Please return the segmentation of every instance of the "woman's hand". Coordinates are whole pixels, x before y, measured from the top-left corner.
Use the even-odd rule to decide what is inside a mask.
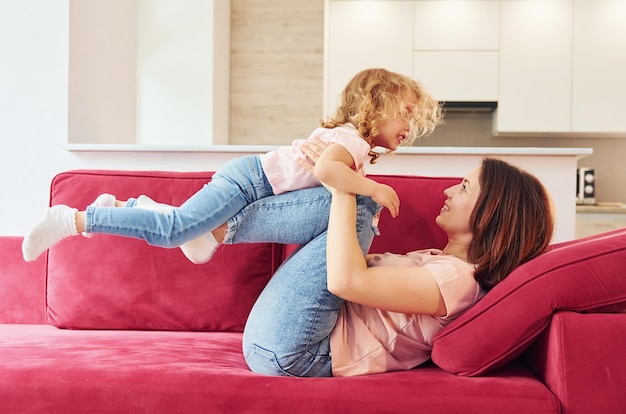
[[[299,158],[298,161],[300,165],[312,175],[314,175],[314,167],[316,163],[319,159],[323,151],[327,148],[329,144],[318,139],[314,139],[306,142],[301,146],[301,151],[307,158]],[[336,189],[322,181],[320,181],[322,185],[331,193]]]
[[[301,148],[302,153],[307,157],[303,158],[299,158],[298,161],[300,165],[313,175],[315,163],[317,162],[325,148],[328,147],[328,144],[318,139],[314,139],[304,143]]]

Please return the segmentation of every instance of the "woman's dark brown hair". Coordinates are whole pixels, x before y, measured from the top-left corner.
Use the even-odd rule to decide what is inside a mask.
[[[470,220],[473,237],[469,250],[469,261],[476,265],[475,279],[488,291],[507,276],[514,268],[536,257],[545,251],[551,241],[554,230],[554,217],[550,197],[541,182],[534,176],[502,160],[485,158],[482,163],[482,167],[479,178],[481,191]]]

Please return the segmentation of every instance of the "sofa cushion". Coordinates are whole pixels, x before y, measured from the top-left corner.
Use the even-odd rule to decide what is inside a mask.
[[[462,413],[466,414],[509,413],[520,407],[526,412],[536,414],[555,414],[561,412],[559,401],[526,367],[516,362],[489,376],[477,378],[455,376],[429,364],[414,370],[345,378],[300,378],[260,375],[249,371],[241,351],[241,334],[229,332],[119,331],[81,331],[56,329],[48,325],[0,325],[0,397],[2,413],[69,413],[73,414],[114,413],[186,414],[235,413],[273,414],[320,413]]]
[[[273,244],[253,244],[219,247],[210,263],[196,266],[187,260],[179,249],[165,249],[147,245],[144,241],[106,235],[96,235],[89,240],[80,236],[64,239],[48,252],[47,290],[47,313],[50,323],[58,327],[81,329],[129,329],[219,331],[241,331],[253,303],[275,270],[282,255],[282,246]],[[210,180],[211,173],[128,172],[99,171],[68,171],[53,178],[50,205],[66,204],[83,209],[100,193],[107,192],[114,194],[120,199],[145,194],[161,202],[178,205]]]
[[[143,241],[105,235],[96,235],[90,239],[79,237],[65,239],[50,249],[47,279],[47,313],[50,323],[59,327],[81,329],[241,330],[256,298],[280,263],[285,253],[284,246],[272,244],[236,245],[219,247],[210,263],[194,265],[187,261],[179,249],[165,249],[149,246]],[[103,192],[113,193],[119,200],[145,194],[160,202],[179,205],[211,179],[212,173],[75,170],[59,174],[52,182],[50,205],[65,204],[83,209]],[[372,251],[402,253],[423,248],[444,247],[445,236],[434,220],[445,199],[442,190],[458,182],[460,178],[448,177],[443,178],[378,175],[371,177],[394,187],[402,200],[401,214],[394,220],[384,209],[379,224],[382,235],[375,238]]]
[[[435,219],[439,213],[444,203],[446,198],[443,192],[446,188],[458,184],[462,178],[450,177],[429,177],[390,175],[370,175],[369,177],[379,182],[389,185],[395,189],[400,199],[400,213],[396,218],[392,218],[388,209],[382,209],[379,224],[380,235],[374,238],[370,252],[379,253],[391,252],[401,254],[421,249],[434,248],[443,248],[447,241],[446,235],[436,223]]]
[[[548,324],[553,313],[558,310],[567,310],[580,312],[619,311],[626,309],[626,275],[622,274],[626,259],[626,228],[585,238],[553,245],[548,252],[514,270],[508,277],[493,289],[477,304],[442,331],[434,340],[432,358],[435,363],[447,371],[462,375],[480,375],[499,367],[510,361],[526,349]]]

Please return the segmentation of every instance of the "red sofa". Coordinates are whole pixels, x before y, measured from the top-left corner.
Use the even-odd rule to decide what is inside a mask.
[[[275,244],[252,244],[219,247],[213,260],[204,265],[192,265],[178,249],[160,249],[136,240],[97,235],[91,239],[76,237],[64,240],[35,262],[25,263],[20,256],[21,237],[0,237],[0,413],[202,413],[225,412],[280,413],[315,412],[362,413],[626,413],[626,270],[626,229],[552,246],[549,252],[517,269],[479,303],[446,328],[434,341],[432,360],[414,370],[348,378],[291,378],[262,376],[249,371],[240,351],[241,331],[254,300],[291,247]],[[124,198],[142,193],[166,203],[179,204],[210,178],[211,173],[142,172],[84,170],[61,173],[52,181],[50,202],[84,207],[103,191]],[[405,252],[421,248],[443,246],[444,236],[433,221],[443,201],[442,190],[459,179],[394,176],[373,176],[397,189],[403,203],[400,217],[394,220],[384,213],[371,251]]]

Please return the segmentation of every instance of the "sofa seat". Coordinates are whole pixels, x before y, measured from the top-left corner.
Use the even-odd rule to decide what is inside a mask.
[[[375,413],[385,407],[384,412],[419,412],[420,404],[427,404],[429,412],[452,413],[461,405],[464,413],[507,412],[509,406],[524,407],[528,413],[560,413],[559,403],[555,396],[522,364],[510,364],[506,368],[481,377],[461,377],[446,372],[431,364],[409,371],[350,378],[298,378],[269,377],[252,373],[246,366],[241,350],[241,333],[227,332],[206,332],[75,330],[59,329],[49,325],[0,324],[0,353],[2,404],[0,411],[19,413],[27,405],[30,412],[68,413],[77,412],[194,413],[205,412],[209,403],[212,412],[233,412],[270,413],[280,407],[280,411],[293,413],[336,412]],[[406,393],[407,386],[421,397]]]

